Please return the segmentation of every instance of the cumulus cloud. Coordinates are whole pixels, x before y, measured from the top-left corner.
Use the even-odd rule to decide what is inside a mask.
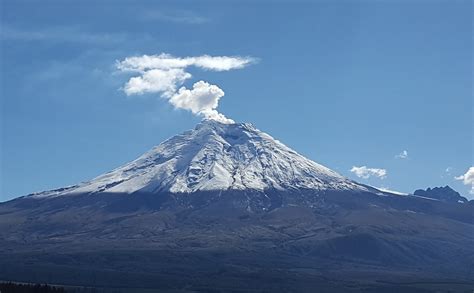
[[[403,150],[400,154],[396,155],[395,158],[400,159],[406,159],[408,158],[408,154],[407,150]]]
[[[147,71],[143,72],[142,76],[133,77],[126,83],[123,89],[127,95],[131,95],[149,93],[154,93],[159,92],[168,97],[172,96],[176,91],[177,84],[181,84],[187,79],[191,78],[191,74],[187,73],[183,69],[172,69],[166,70],[154,69]]]
[[[138,76],[131,77],[123,88],[124,92],[128,95],[137,95],[148,93],[158,93],[162,97],[167,99],[176,108],[188,110],[195,114],[226,123],[233,123],[233,120],[227,118],[216,110],[220,99],[224,96],[224,91],[216,85],[212,85],[204,81],[199,81],[194,84],[192,90],[182,87],[178,90],[176,89],[193,76],[185,69],[192,66],[205,70],[216,71],[228,71],[234,69],[240,69],[257,62],[257,59],[250,57],[230,56],[212,56],[206,55],[194,57],[175,57],[169,54],[162,53],[158,55],[148,55],[128,57],[121,61],[117,61],[116,66],[120,71],[138,73]]]
[[[219,100],[224,95],[224,91],[215,85],[212,85],[204,81],[199,81],[194,84],[191,90],[187,89],[184,87],[180,88],[178,92],[171,97],[169,102],[177,108],[188,110],[195,114],[200,114],[209,119],[217,120],[226,123],[234,123],[234,121],[225,117],[225,116],[215,110],[217,108]]]
[[[368,168],[367,166],[363,166],[357,167],[358,166],[354,166],[349,170],[357,176],[361,178],[367,179],[373,176],[382,179],[386,178],[387,173],[386,169],[374,168]]]
[[[458,180],[462,180],[463,184],[466,185],[471,185],[470,195],[471,194],[473,194],[474,196],[474,167],[470,167],[465,174],[458,176],[453,179]]]

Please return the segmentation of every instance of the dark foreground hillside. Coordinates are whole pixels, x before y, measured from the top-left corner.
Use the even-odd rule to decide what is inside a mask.
[[[311,191],[281,194],[275,191],[263,195],[234,192],[198,193],[190,197],[168,195],[126,194],[89,194],[43,199],[21,198],[0,205],[0,274],[1,280],[94,287],[105,292],[471,292],[474,287],[474,222],[472,205],[457,203],[446,203],[422,198],[368,193],[327,193],[315,194]]]

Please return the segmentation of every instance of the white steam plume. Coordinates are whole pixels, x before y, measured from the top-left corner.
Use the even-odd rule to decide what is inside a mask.
[[[161,97],[165,98],[176,108],[188,110],[195,114],[201,115],[208,119],[217,120],[224,123],[233,123],[233,120],[227,118],[216,110],[220,99],[224,96],[224,91],[217,86],[208,83],[204,81],[199,81],[194,84],[192,89],[188,89],[183,87],[177,90],[186,80],[192,78],[191,74],[185,71],[186,67],[193,66],[206,70],[217,71],[225,71],[243,68],[258,61],[257,59],[249,57],[210,56],[206,55],[195,57],[189,57],[181,58],[163,53],[159,55],[148,55],[129,57],[117,62],[117,67],[120,71],[127,72],[134,72],[140,75],[130,78],[123,88],[124,92],[128,95],[137,95],[148,93],[159,93]]]
[[[206,117],[206,118],[220,121],[224,123],[234,123],[234,121],[227,118],[216,110],[220,98],[224,95],[224,91],[215,85],[211,85],[204,81],[200,81],[193,84],[193,89],[189,90],[184,87],[180,88],[178,92],[171,97],[169,101],[177,108],[189,110],[195,114],[200,114]]]

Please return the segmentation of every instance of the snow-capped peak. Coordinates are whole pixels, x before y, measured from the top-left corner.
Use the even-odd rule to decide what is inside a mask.
[[[185,193],[207,190],[246,190],[286,189],[349,190],[367,190],[363,186],[351,181],[331,170],[304,157],[248,123],[237,123],[227,124],[212,120],[203,120],[194,129],[175,136],[158,145],[135,160],[92,180],[53,194],[75,193],[120,192],[131,193],[139,191],[157,193],[162,192]],[[41,193],[45,196],[52,193]]]

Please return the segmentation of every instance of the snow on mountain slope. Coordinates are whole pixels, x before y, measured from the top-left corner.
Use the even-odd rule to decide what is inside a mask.
[[[139,191],[156,193],[161,192],[186,193],[207,190],[226,190],[230,189],[243,190],[264,190],[269,189],[288,190],[303,189],[368,191],[367,188],[340,175],[333,171],[302,156],[265,133],[258,130],[250,124],[225,124],[211,120],[204,120],[194,129],[175,136],[165,141],[135,160],[88,182],[52,191],[33,194],[36,196],[51,196],[75,193],[91,193],[104,192],[131,193]]]
[[[378,187],[372,186],[374,188],[386,193],[388,193],[396,195],[406,196],[410,194],[402,192],[394,190],[393,190],[386,188],[382,187]]]

